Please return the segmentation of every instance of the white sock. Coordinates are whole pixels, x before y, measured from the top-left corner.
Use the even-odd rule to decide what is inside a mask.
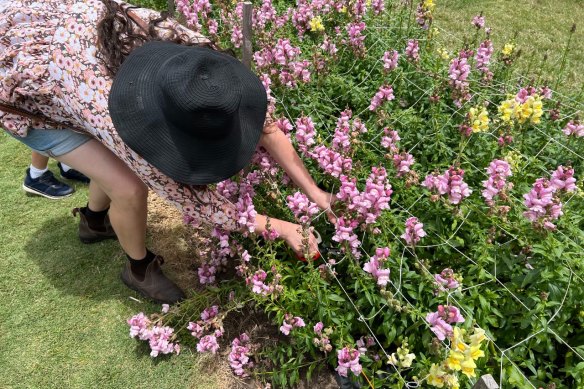
[[[61,167],[64,172],[66,172],[70,170],[71,168],[71,167],[63,163],[61,163]]]
[[[32,179],[36,179],[43,175],[44,173],[48,171],[48,166],[44,169],[38,169],[31,164],[30,167],[30,175]]]

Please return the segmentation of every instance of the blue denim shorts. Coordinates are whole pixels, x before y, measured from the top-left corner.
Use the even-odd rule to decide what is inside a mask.
[[[89,135],[84,134],[67,129],[52,130],[36,129],[29,129],[27,137],[18,137],[11,134],[14,138],[18,140],[40,154],[49,157],[57,157],[68,153],[92,139]]]

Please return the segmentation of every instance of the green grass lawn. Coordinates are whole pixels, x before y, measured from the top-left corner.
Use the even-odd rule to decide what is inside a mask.
[[[117,242],[104,242],[89,246],[81,244],[76,237],[77,221],[69,214],[72,207],[85,205],[87,193],[86,187],[79,185],[75,194],[68,199],[56,201],[26,196],[21,189],[24,170],[30,162],[30,153],[20,144],[4,134],[0,134],[0,190],[2,202],[0,215],[0,388],[217,388],[222,380],[204,368],[210,361],[198,359],[191,350],[184,350],[180,356],[151,359],[146,345],[129,338],[126,319],[139,311],[155,312],[160,306],[132,301],[129,296],[137,297],[120,282],[119,273],[125,259]],[[584,0],[526,1],[520,3],[500,0],[437,0],[436,25],[457,35],[468,30],[470,19],[482,10],[493,30],[493,38],[498,48],[517,33],[515,41],[523,50],[522,67],[536,72],[539,68],[529,58],[541,59],[547,53],[549,57],[542,70],[554,75],[573,22],[584,19]],[[559,89],[571,93],[582,93],[584,25],[578,27],[572,39],[572,49],[568,54],[564,80]],[[51,169],[57,171],[52,160]]]
[[[77,220],[71,216],[71,208],[85,205],[88,191],[84,185],[77,185],[77,192],[69,198],[57,201],[25,195],[21,188],[24,170],[30,162],[30,154],[25,147],[2,132],[0,138],[0,191],[3,205],[0,211],[0,315],[0,388],[216,388],[216,380],[212,374],[201,375],[200,361],[188,348],[179,356],[151,359],[146,343],[130,339],[126,319],[139,311],[154,312],[161,308],[157,305],[133,301],[128,296],[139,297],[123,285],[118,276],[125,259],[117,242],[104,242],[86,246],[77,239]],[[58,171],[53,160],[51,164],[52,171]]]
[[[492,28],[492,39],[496,50],[500,51],[506,42],[515,42],[517,49],[521,50],[518,68],[524,75],[528,74],[543,82],[548,81],[550,87],[564,94],[579,95],[580,102],[584,96],[584,0],[528,0],[519,2],[500,0],[436,0],[434,25],[444,31],[439,38],[448,46],[456,47],[467,37],[472,37],[475,28],[471,25],[472,17],[482,12],[486,20],[486,26]],[[574,24],[576,24],[576,30],[572,37],[563,72],[560,74],[562,58]]]

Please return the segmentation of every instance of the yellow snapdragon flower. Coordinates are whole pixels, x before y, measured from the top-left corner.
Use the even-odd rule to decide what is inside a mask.
[[[444,376],[445,382],[449,388],[454,389],[460,389],[460,386],[459,381],[457,376],[452,374],[451,374]]]
[[[463,374],[470,378],[471,377],[475,377],[476,375],[475,371],[476,365],[473,359],[469,357],[464,360],[461,364],[462,369],[461,369]]]
[[[429,375],[427,380],[428,384],[436,387],[440,388],[444,387],[445,382],[445,378],[444,377],[446,373],[442,368],[442,367],[437,364],[432,364],[429,371]]]
[[[512,97],[507,100],[503,101],[498,108],[498,112],[501,114],[500,117],[503,121],[508,123],[513,121],[512,117],[513,118],[515,110],[517,104],[516,100]]]
[[[512,53],[514,49],[514,45],[510,43],[506,43],[504,46],[503,50],[502,48],[502,53],[506,56],[510,56]]]
[[[484,132],[488,130],[490,119],[489,121],[488,113],[485,107],[476,108],[478,107],[472,107],[469,112],[470,118],[470,122],[473,132]]]
[[[433,0],[424,0],[423,5],[424,8],[429,11],[433,11],[434,7],[435,9],[435,4]]]
[[[471,346],[468,350],[466,350],[467,355],[471,358],[476,361],[479,358],[485,356],[485,355],[482,349],[481,351],[480,345],[473,345],[475,346]]]
[[[517,171],[519,163],[522,159],[522,155],[518,152],[514,151],[511,151],[507,153],[507,154],[504,158],[505,161],[509,163],[510,166],[512,171],[515,172]]]
[[[470,336],[471,346],[479,345],[481,343],[486,339],[485,331],[483,329],[479,328],[474,328],[473,333],[474,334]]]
[[[448,51],[444,48],[438,48],[437,51],[441,58],[445,60],[446,60],[450,59],[450,55]]]
[[[458,371],[462,370],[462,364],[465,360],[465,355],[461,352],[451,349],[448,357],[445,361],[445,366],[450,369],[453,370]]]
[[[452,350],[460,352],[464,352],[468,347],[464,342],[463,340],[464,334],[464,330],[460,330],[460,328],[454,326],[453,331],[453,335],[452,339],[451,348]]]
[[[534,95],[533,98],[532,106],[533,112],[530,120],[532,124],[539,124],[541,121],[541,117],[543,114],[543,104],[541,96],[538,95]]]
[[[340,9],[340,13],[347,13],[347,8],[348,7],[344,6]]]
[[[315,32],[319,31],[323,31],[325,30],[324,25],[323,25],[321,16],[317,16],[313,18],[312,18],[309,23],[310,29],[311,31],[315,31]]]

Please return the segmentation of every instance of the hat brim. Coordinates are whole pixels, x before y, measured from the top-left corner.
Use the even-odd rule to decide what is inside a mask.
[[[263,129],[267,106],[267,95],[260,79],[236,59],[225,54],[201,47],[183,46],[169,42],[148,42],[131,53],[121,66],[112,84],[108,102],[109,111],[115,128],[122,139],[130,148],[167,176],[181,183],[193,185],[202,185],[220,182],[234,175],[245,167],[250,161],[255,151]],[[235,62],[233,68],[241,84],[241,97],[238,114],[229,137],[218,139],[185,138],[184,133],[173,128],[173,124],[165,118],[161,105],[163,97],[157,84],[157,74],[162,65],[172,57],[183,54],[186,50],[206,50],[205,55],[221,55],[226,60]],[[181,133],[181,137],[175,137],[176,133]]]

